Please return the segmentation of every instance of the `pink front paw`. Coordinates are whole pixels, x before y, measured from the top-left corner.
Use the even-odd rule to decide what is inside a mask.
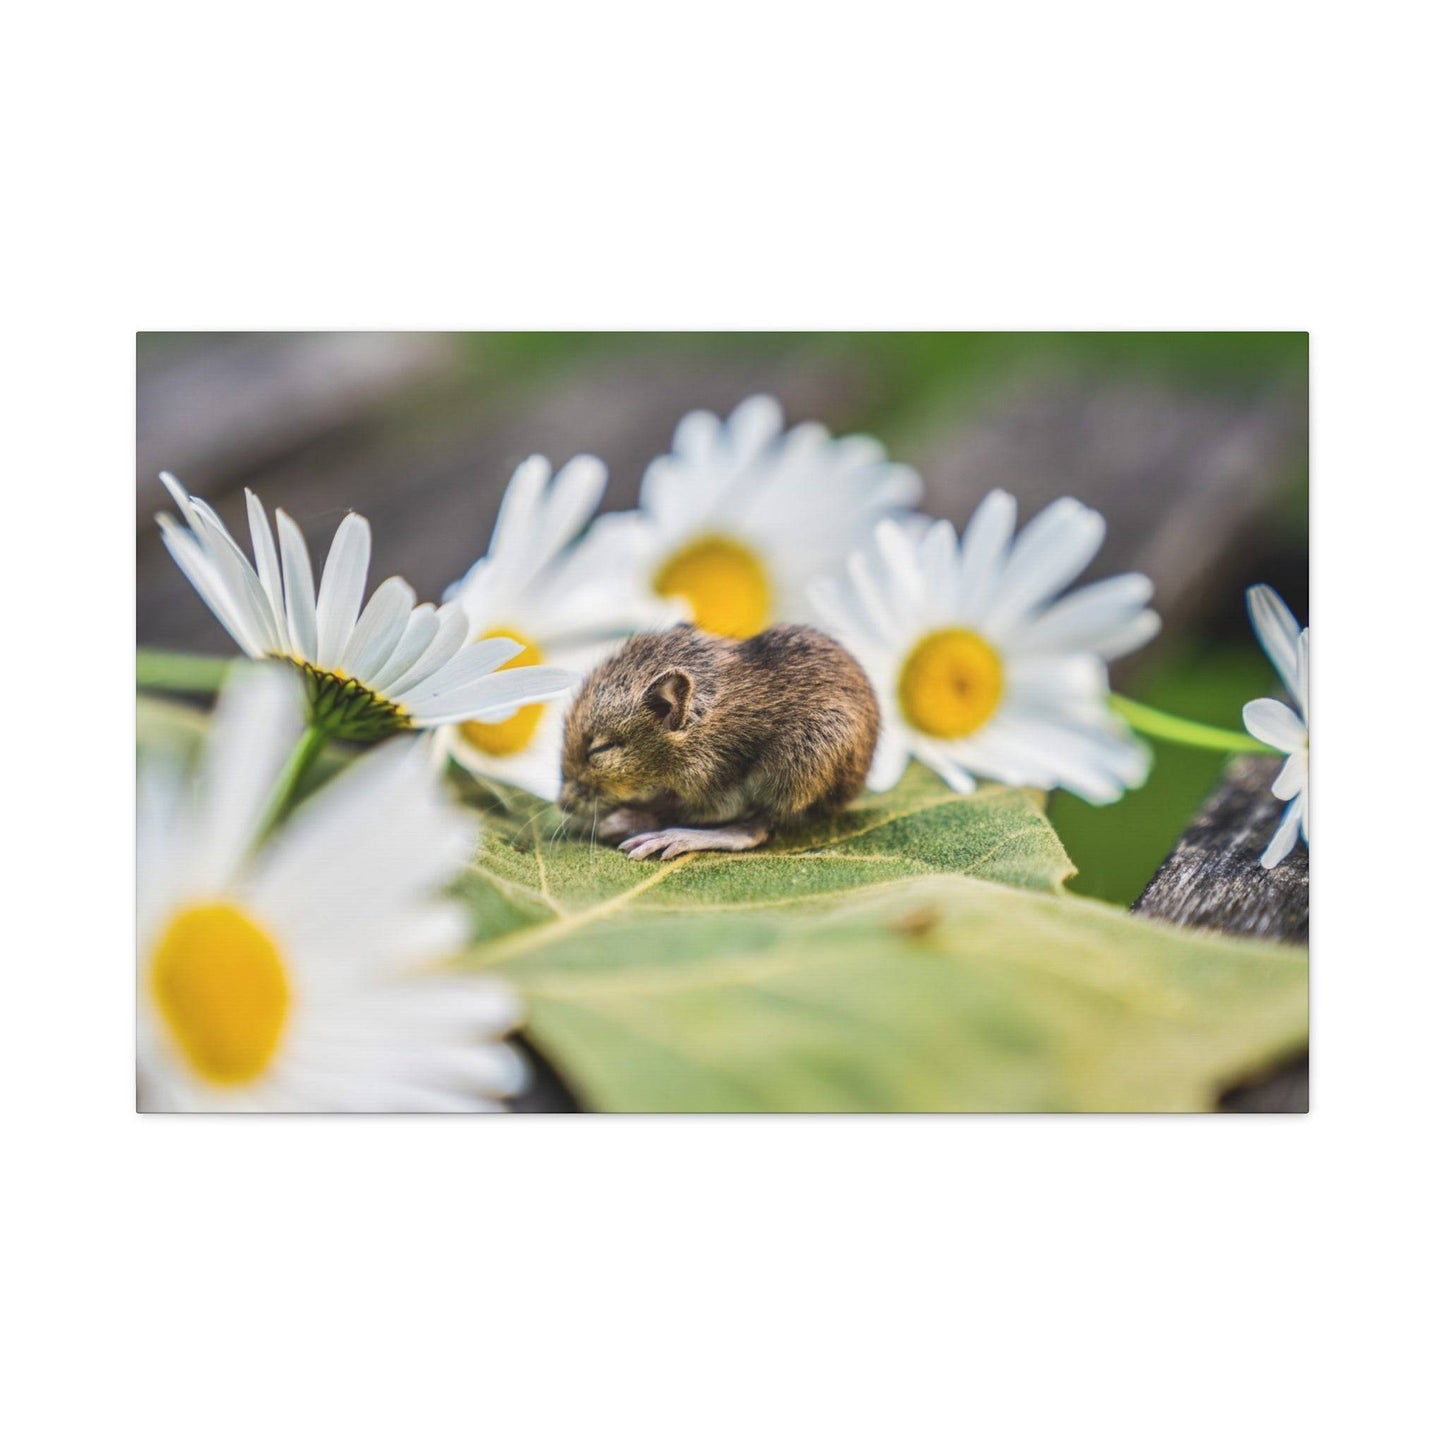
[[[619,808],[614,810],[598,823],[597,836],[605,842],[619,842],[643,831],[657,828],[660,820],[654,815],[641,809]]]
[[[741,852],[755,847],[767,838],[767,828],[756,824],[736,824],[717,828],[685,828],[677,827],[642,833],[627,839],[619,846],[634,860],[646,858],[660,851],[663,861],[694,852],[707,851]]]

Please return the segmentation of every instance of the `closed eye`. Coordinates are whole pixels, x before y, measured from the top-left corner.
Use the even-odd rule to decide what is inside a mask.
[[[590,759],[617,748],[618,744],[614,741],[595,744],[588,749],[587,756]]]

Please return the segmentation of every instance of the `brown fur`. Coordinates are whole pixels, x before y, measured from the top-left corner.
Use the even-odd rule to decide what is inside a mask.
[[[778,626],[741,641],[714,636],[685,623],[666,632],[635,636],[587,677],[566,719],[561,806],[579,815],[625,807],[649,814],[662,824],[703,825],[746,819],[772,829],[840,810],[863,789],[879,732],[879,711],[871,685],[854,657],[825,634],[804,626]],[[605,752],[589,752],[606,743],[616,744]]]

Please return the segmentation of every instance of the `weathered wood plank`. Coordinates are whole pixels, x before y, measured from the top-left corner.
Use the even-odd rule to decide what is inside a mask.
[[[1301,846],[1271,871],[1261,867],[1258,861],[1277,825],[1283,806],[1269,790],[1282,762],[1264,755],[1238,758],[1229,765],[1220,784],[1134,906],[1136,911],[1182,926],[1211,928],[1293,943],[1308,943],[1309,852]],[[1308,1056],[1254,1081],[1244,1081],[1221,1099],[1221,1107],[1232,1112],[1308,1112]]]
[[[1291,942],[1308,942],[1308,850],[1300,846],[1274,869],[1263,869],[1257,861],[1272,837],[1283,806],[1269,790],[1283,760],[1263,755],[1237,758],[1228,766],[1223,780],[1135,904],[1136,910],[1171,922]]]

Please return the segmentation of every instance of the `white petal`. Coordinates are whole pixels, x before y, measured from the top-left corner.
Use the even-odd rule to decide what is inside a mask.
[[[910,618],[907,612],[901,614],[895,609],[894,598],[901,589],[893,586],[888,567],[875,535],[873,547],[853,552],[846,559],[845,572],[862,614],[870,620],[870,631],[892,645],[899,645]]]
[[[146,950],[175,896],[190,891],[189,871],[195,855],[190,843],[194,811],[187,806],[186,771],[182,757],[173,751],[145,751],[140,756],[137,778],[137,849],[136,858],[137,904],[136,931],[139,948]]]
[[[527,1085],[529,1070],[522,1056],[503,1043],[483,1046],[459,1044],[455,1045],[435,1045],[414,1050],[400,1072],[407,1081],[444,1089],[476,1092],[499,1097],[511,1095]]]
[[[1063,652],[1082,650],[1104,655],[1101,643],[1135,621],[1151,598],[1154,590],[1152,582],[1142,574],[1132,573],[1113,577],[1081,588],[1050,606],[1026,628],[1016,640],[1016,647],[1030,652],[1043,650]]]
[[[578,675],[567,669],[550,666],[531,666],[496,672],[458,688],[428,698],[408,708],[416,722],[423,726],[434,726],[441,723],[465,721],[490,710],[543,701],[569,691],[579,680]]]
[[[287,623],[291,650],[298,657],[314,663],[317,658],[317,629],[314,580],[307,547],[299,528],[285,512],[278,509],[276,515],[284,582]]]
[[[1275,699],[1257,699],[1246,704],[1242,714],[1245,727],[1257,739],[1286,753],[1293,753],[1307,744],[1308,733],[1301,719],[1283,703]]]
[[[326,669],[335,668],[339,663],[356,622],[364,593],[370,557],[371,537],[369,524],[364,517],[352,512],[343,520],[334,537],[323,572],[316,607],[317,639],[317,666]]]
[[[453,602],[442,606],[435,614],[435,629],[429,642],[417,660],[389,685],[388,697],[396,697],[417,686],[452,659],[465,643],[469,627],[469,620],[465,610],[459,603]]]
[[[673,441],[673,451],[679,455],[693,459],[708,456],[719,444],[719,439],[725,429],[722,421],[715,415],[704,410],[695,410],[684,415],[675,429]]]
[[[815,581],[808,588],[809,601],[824,629],[835,636],[846,645],[853,634],[861,632],[866,635],[871,629],[867,618],[858,616],[853,609],[854,594],[835,578],[823,578]]]
[[[557,647],[604,638],[621,638],[634,631],[664,630],[686,615],[686,608],[658,596],[651,587],[653,570],[640,543],[642,532],[633,522],[611,514],[597,519],[581,539],[553,562],[528,593],[526,613],[517,613],[517,625],[526,627],[552,657]],[[624,525],[604,525],[620,521]]]
[[[886,452],[881,442],[871,436],[857,435],[832,439],[827,429],[819,423],[798,425],[784,438],[783,445],[786,450],[806,428],[814,433],[822,447],[831,446],[832,454],[840,470],[855,470],[870,469],[886,461]]]
[[[1032,754],[1013,745],[1005,734],[995,727],[953,744],[953,750],[962,762],[974,775],[1012,786],[1048,786],[1052,780],[1040,781],[1038,761]]]
[[[1071,498],[1062,498],[1049,505],[1020,532],[1000,574],[994,594],[986,603],[984,621],[992,632],[1003,631],[1057,594],[1064,586],[1073,581],[1095,555],[1103,541],[1105,526],[1102,515]]]
[[[270,608],[277,651],[285,651],[288,645],[285,615],[283,585],[276,547],[265,511],[258,498],[247,488],[245,492],[251,536],[258,574]]]
[[[263,651],[280,651],[282,639],[272,609],[251,561],[239,547],[217,514],[201,499],[193,499],[193,510],[196,517],[197,533],[213,563],[226,581],[229,593],[238,609],[242,611],[253,634],[261,642]]]
[[[1309,628],[1304,628],[1300,635],[1297,653],[1297,676],[1298,690],[1295,695],[1303,718],[1308,725],[1309,710]]]
[[[179,568],[242,651],[255,659],[264,656],[265,647],[233,599],[231,591],[212,559],[194,536],[184,530],[170,516],[162,514],[158,519],[164,544]]]
[[[290,898],[283,900],[284,924],[278,914],[273,925],[284,932],[286,946],[299,957],[306,958],[316,994],[351,992],[359,981],[380,981],[402,970],[427,967],[462,950],[472,935],[467,910],[432,894],[437,883],[425,873],[406,871],[394,877],[392,861],[384,849],[368,841],[363,857],[368,870],[386,870],[366,879],[367,897],[350,900],[324,914]],[[335,866],[328,863],[323,873],[308,877],[307,888],[337,897],[344,882]],[[438,826],[448,830],[454,821],[439,812],[420,815],[435,819]],[[346,859],[354,876],[361,864],[354,848]],[[406,828],[427,825],[408,814]]]
[[[363,1027],[350,1036],[343,1034],[304,1040],[295,1050],[297,1057],[283,1060],[272,1072],[273,1088],[252,1107],[265,1112],[293,1112],[440,1113],[496,1110],[499,1106],[490,1096],[416,1082],[410,1077],[412,1061],[428,1052],[430,1040],[396,1035],[394,1030]]]
[[[1296,702],[1304,701],[1298,664],[1298,640],[1301,630],[1292,613],[1275,590],[1267,585],[1254,585],[1246,591],[1246,602],[1250,619],[1261,645]]]
[[[1292,852],[1300,836],[1303,804],[1301,795],[1286,807],[1276,832],[1261,858],[1261,866],[1271,870]]]
[[[953,571],[958,555],[958,539],[952,525],[945,520],[938,520],[929,525],[919,549],[924,595],[936,610],[951,609],[953,602],[951,586]]]
[[[416,602],[414,591],[402,578],[392,576],[378,587],[359,618],[340,660],[341,671],[367,682],[383,662],[390,658],[405,629]]]
[[[954,576],[953,607],[961,621],[971,623],[978,620],[994,590],[1016,519],[1016,501],[1010,494],[997,490],[989,493],[978,506],[963,533]]]
[[[1301,751],[1291,753],[1272,786],[1272,791],[1275,797],[1283,801],[1291,800],[1306,787],[1308,775],[1308,754]]]
[[[562,738],[568,698],[563,697],[543,705],[543,712],[530,742],[521,750],[505,755],[493,755],[473,745],[458,728],[447,727],[440,730],[450,755],[467,770],[480,777],[493,778],[524,789],[548,800],[555,800],[560,790]]]
[[[449,662],[411,689],[405,691],[395,690],[390,694],[393,700],[409,708],[466,685],[492,673],[524,651],[522,644],[509,637],[500,636],[482,640],[463,647]]]
[[[1102,661],[1088,652],[1061,655],[1009,657],[1007,664],[1007,684],[1010,696],[1030,702],[1045,702],[1087,700],[1103,704],[1108,694],[1108,673]]]
[[[548,561],[574,539],[592,517],[606,487],[607,471],[601,460],[589,455],[580,455],[563,466],[557,473],[545,499],[545,516],[542,526],[545,542],[544,549]]]
[[[711,488],[687,485],[688,479],[675,455],[670,454],[652,460],[644,472],[640,487],[641,507],[637,514],[627,514],[654,532],[660,548],[676,540],[686,532],[692,522],[705,511],[711,500]]]
[[[417,662],[436,635],[438,628],[436,617],[437,609],[432,603],[423,603],[415,608],[407,619],[404,629],[391,654],[375,671],[368,681],[373,689],[383,692]]]
[[[508,488],[489,552],[445,595],[464,604],[475,630],[527,621],[531,633],[536,636],[536,615],[562,603],[575,579],[563,575],[569,569],[561,557],[594,513],[606,482],[606,468],[593,456],[579,456],[561,468],[549,485],[550,468],[543,457],[531,457],[518,468]],[[612,596],[618,593],[619,578],[615,571],[608,579]]]
[[[1100,657],[1109,660],[1129,653],[1151,641],[1161,630],[1161,620],[1158,614],[1150,610],[1145,610],[1109,633],[1097,637],[1093,649]]]
[[[875,527],[874,538],[882,560],[890,594],[889,599],[894,615],[901,617],[919,614],[924,606],[924,570],[918,549],[893,519],[883,519]]]
[[[252,890],[258,909],[292,929],[319,935],[322,940],[346,924],[358,924],[364,930],[389,912],[405,908],[447,883],[472,855],[477,826],[453,805],[438,783],[424,749],[406,737],[386,743],[366,753],[299,806],[256,862]],[[382,950],[394,949],[405,919],[392,917],[393,936],[374,940]]]
[[[546,801],[555,802],[559,797],[562,778],[560,743],[550,756],[540,756],[531,750],[487,759],[485,766],[472,769],[475,773],[516,787]]]
[[[204,806],[192,845],[192,884],[199,892],[220,891],[235,878],[260,826],[270,797],[285,762],[303,730],[302,694],[295,673],[285,664],[269,663],[256,666],[239,665],[231,671],[221,694],[207,739],[199,774],[198,794]]]
[[[924,490],[923,480],[915,469],[904,464],[896,463],[887,466],[877,487],[874,498],[875,505],[893,508],[913,507],[921,500]]]
[[[489,558],[502,557],[525,545],[531,533],[551,471],[549,461],[540,455],[531,455],[515,469],[504,494],[488,550]]]
[[[868,789],[880,792],[887,791],[896,786],[903,774],[909,758],[909,740],[902,727],[885,725],[880,734],[867,781]]]
[[[522,1004],[514,989],[502,979],[491,976],[448,974],[410,981],[395,990],[394,1008],[412,1021],[420,1023],[433,1022],[450,1024],[464,1036],[480,1037],[501,1035],[516,1027],[523,1018]]]
[[[745,400],[734,409],[727,422],[727,431],[735,462],[744,464],[755,459],[770,445],[783,429],[783,409],[773,397],[758,395]]]
[[[946,747],[918,738],[913,745],[919,760],[936,772],[956,793],[967,794],[976,791],[976,780],[955,758],[951,757]]]
[[[1147,777],[1151,756],[1146,746],[1104,716],[1092,724],[1059,712],[1039,710],[1010,703],[1000,710],[986,731],[990,744],[1009,751],[1026,772],[1021,781],[1040,787],[1061,786],[1098,805],[1118,800],[1125,788],[1139,786]]]
[[[178,507],[187,526],[195,530],[195,517],[188,494],[172,473],[162,471],[159,478]]]

